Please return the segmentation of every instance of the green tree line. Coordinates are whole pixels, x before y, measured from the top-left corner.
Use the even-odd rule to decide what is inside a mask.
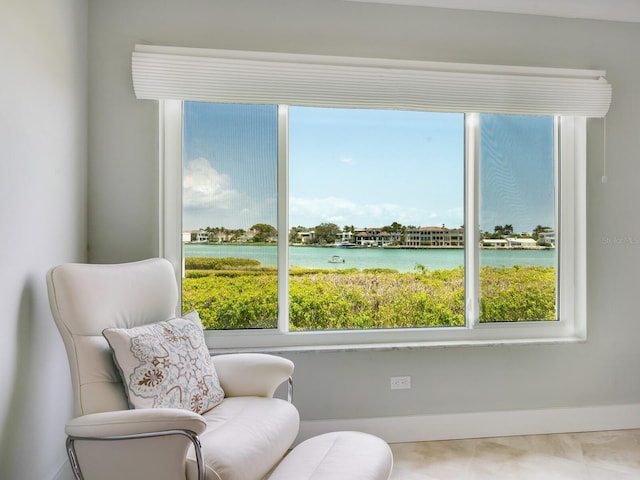
[[[289,231],[289,243],[298,243],[298,234],[313,231],[315,235],[311,238],[307,239],[306,243],[312,245],[325,245],[334,243],[337,235],[343,232],[357,233],[357,229],[352,225],[346,225],[342,228],[334,223],[322,223],[311,228],[302,226],[291,227]],[[277,237],[277,230],[274,226],[263,223],[257,223],[248,230],[254,234],[250,241],[256,243],[262,243],[271,241]],[[210,233],[210,241],[214,241],[218,234],[223,235],[227,240],[233,242],[247,235],[247,231],[240,229],[228,229],[224,227],[207,227],[202,230]],[[483,232],[483,238],[501,238],[514,234],[514,227],[510,224],[496,225],[493,232]],[[393,222],[389,225],[385,225],[381,230],[390,233],[399,233],[404,234],[407,230],[417,228],[412,225],[403,225],[397,222]],[[538,225],[532,230],[531,237],[537,240],[540,233],[552,228]]]

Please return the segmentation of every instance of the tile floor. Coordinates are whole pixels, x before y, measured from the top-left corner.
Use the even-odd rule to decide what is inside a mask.
[[[623,430],[619,431],[541,435],[391,444],[394,457],[394,471],[390,480],[540,480],[640,480],[640,430]]]

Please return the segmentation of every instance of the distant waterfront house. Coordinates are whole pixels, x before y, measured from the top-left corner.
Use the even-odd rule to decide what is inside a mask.
[[[428,226],[410,229],[406,233],[405,245],[409,246],[434,246],[457,247],[464,246],[464,228],[448,229],[444,225],[440,227],[432,226]]]
[[[336,233],[336,238],[335,243],[339,245],[351,244],[352,242],[353,237],[353,233],[349,231],[340,231],[337,235]]]
[[[503,239],[493,239],[485,238],[487,239],[482,239],[482,246],[485,247],[500,248],[504,248],[508,246],[508,244],[507,240]]]
[[[218,243],[221,243],[225,242],[230,241],[232,237],[232,235],[223,231],[217,231],[219,232],[212,233],[212,240]]]
[[[548,229],[538,233],[538,243],[540,244],[544,244],[555,245],[555,231],[551,229]]]
[[[355,243],[360,246],[382,246],[384,242],[381,235],[384,233],[380,228],[367,228],[361,231],[360,231],[355,234]]]
[[[404,245],[406,236],[402,234],[402,232],[395,231],[389,233],[389,238],[391,246],[392,245]]]
[[[533,248],[537,247],[537,243],[535,239],[531,238],[511,237],[507,237],[503,238],[495,239],[488,238],[482,239],[481,246],[491,248]]]
[[[397,245],[402,244],[402,236],[401,232],[389,232],[385,231],[380,228],[367,228],[355,234],[355,243],[360,246],[371,246],[382,247],[389,246],[393,244]]]
[[[537,241],[532,238],[519,238],[517,237],[513,238],[509,237],[505,239],[508,243],[508,246],[514,248],[533,248],[537,246]]]
[[[298,232],[296,236],[297,236],[297,239],[298,243],[306,244],[311,243],[311,241],[315,236],[315,231],[304,231],[302,232]]]
[[[442,227],[428,226],[409,229],[404,233],[397,231],[389,232],[385,231],[380,228],[365,228],[356,233],[354,239],[355,244],[362,246],[375,246],[379,247],[392,246],[398,246],[423,247],[427,246],[442,247],[460,247],[464,246],[464,231],[462,228],[452,229],[447,228],[443,225]]]
[[[204,243],[209,241],[209,237],[210,233],[204,230],[193,230],[189,231],[182,231],[182,241],[185,243]]]
[[[195,232],[195,237],[194,241],[197,242],[208,242],[209,240],[210,233],[206,231],[199,231]]]

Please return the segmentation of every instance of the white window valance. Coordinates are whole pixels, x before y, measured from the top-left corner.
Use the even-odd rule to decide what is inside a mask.
[[[611,103],[612,89],[601,70],[587,70],[466,64],[272,53],[137,45],[132,56],[132,71],[135,94],[138,99],[168,99],[233,103],[278,104],[355,108],[373,108],[436,111],[547,115],[565,115],[597,118],[605,116]]]

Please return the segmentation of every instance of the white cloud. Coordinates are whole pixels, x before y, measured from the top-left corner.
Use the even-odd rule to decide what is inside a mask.
[[[204,228],[205,226],[247,229],[257,223],[267,223],[276,226],[277,209],[274,197],[259,196],[257,199],[234,187],[232,177],[217,171],[206,158],[198,158],[185,163],[183,175],[183,228],[188,229]]]
[[[358,209],[358,205],[348,200],[336,197],[316,198],[310,198],[290,197],[289,204],[290,216],[294,217],[315,219],[321,218],[325,221],[330,218],[337,217],[348,217],[351,215],[355,215]]]
[[[358,227],[381,227],[390,224],[395,221],[405,225],[414,225],[419,226],[447,224],[456,226],[462,222],[458,220],[459,212],[454,209],[450,212],[442,213],[423,209],[419,206],[412,206],[408,207],[389,202],[373,203],[359,203],[343,198],[330,196],[309,198],[293,197],[289,198],[290,224],[311,227],[326,222],[334,223],[340,226],[351,225]]]
[[[291,197],[289,201],[290,219],[292,225],[313,226],[325,222],[335,223],[340,226],[347,224],[362,227],[382,226],[397,221],[402,221],[409,218],[415,213],[415,208],[410,211],[398,205],[390,203],[370,204],[359,204],[347,199],[332,196],[323,198],[309,198]]]
[[[312,198],[290,197],[290,207],[292,211],[299,209],[308,212],[312,212],[316,213],[328,209],[336,209],[348,211],[351,211],[357,208],[357,204],[349,200],[338,197],[330,196],[331,197],[319,198]]]
[[[233,200],[238,196],[238,192],[233,189],[231,179],[228,175],[220,173],[212,167],[207,159],[203,158],[199,158],[186,162],[183,175],[183,204],[185,209],[200,209],[205,208],[228,209],[232,207]]]

